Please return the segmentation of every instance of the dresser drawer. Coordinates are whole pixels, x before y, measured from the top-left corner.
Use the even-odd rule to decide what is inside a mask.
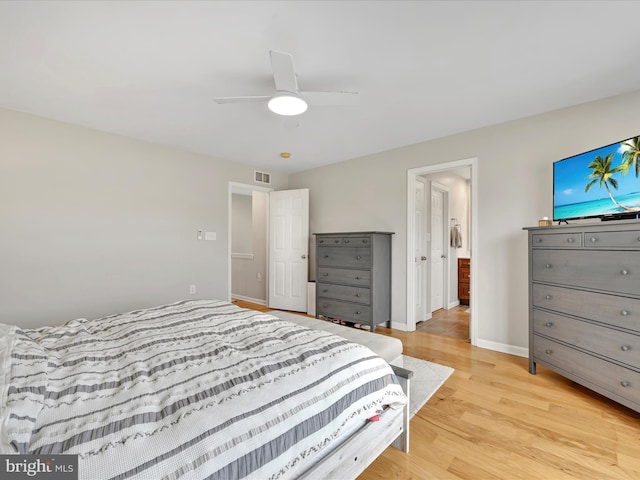
[[[545,335],[588,351],[597,352],[597,354],[631,366],[640,366],[640,336],[615,330],[602,326],[540,310],[533,310],[533,323],[534,333]]]
[[[636,411],[640,405],[640,373],[633,371],[560,344],[546,338],[535,335],[533,349],[534,359],[543,363],[548,364],[582,379],[590,383],[589,387],[597,386],[599,388],[623,398],[636,404]]]
[[[640,294],[640,255],[634,255],[627,251],[557,250],[533,249],[532,254],[532,278],[534,282],[546,282],[581,287],[626,294],[636,295]]]
[[[532,234],[532,248],[547,247],[564,247],[573,248],[582,246],[582,232],[576,233],[568,233],[546,234]]]
[[[460,267],[458,271],[459,279],[459,283],[463,283],[468,284],[470,283],[470,268],[468,267]]]
[[[369,268],[371,265],[371,248],[366,248],[344,247],[340,248],[322,247],[318,247],[318,264],[321,266],[335,266],[361,268]]]
[[[635,299],[617,296],[534,283],[532,287],[532,302],[534,307],[549,309],[557,312],[581,317],[610,325],[640,332],[640,299]]]
[[[370,237],[364,236],[359,236],[355,237],[344,237],[342,240],[342,244],[346,246],[352,246],[357,247],[370,248],[371,244],[371,240]]]
[[[360,323],[369,324],[370,320],[371,310],[369,306],[329,299],[319,298],[317,306],[317,314],[329,317],[337,318],[343,320],[348,320]]]
[[[328,268],[318,267],[317,282],[328,283],[332,283],[349,285],[369,287],[371,283],[371,272],[366,270],[359,270],[336,268]]]
[[[338,246],[342,245],[342,237],[340,236],[323,236],[318,238],[317,237],[316,243],[317,245],[326,246]]]
[[[317,287],[318,296],[323,297],[344,300],[366,304],[370,304],[371,298],[371,292],[369,288],[357,287],[353,286],[318,283],[316,289]]]
[[[371,238],[368,236],[320,236],[316,241],[317,245],[324,246],[345,246],[362,247],[367,248],[371,246]]]
[[[612,232],[589,231],[588,230],[584,232],[584,246],[590,248],[635,248],[640,249],[640,230]]]

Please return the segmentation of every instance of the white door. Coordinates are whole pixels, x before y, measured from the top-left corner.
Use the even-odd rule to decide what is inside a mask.
[[[269,287],[268,304],[269,308],[303,312],[307,311],[308,252],[309,240],[309,189],[304,189],[295,190],[279,191],[270,192],[269,207]]]
[[[415,321],[418,322],[427,319],[427,295],[428,289],[427,284],[427,243],[426,239],[427,231],[427,184],[425,179],[421,177],[416,177],[415,186],[415,211],[414,222],[415,220],[414,241],[415,251],[414,255],[415,277],[414,285],[415,291]]]
[[[431,192],[431,312],[444,308],[444,271],[446,247],[444,240],[444,212],[445,192],[432,183]]]

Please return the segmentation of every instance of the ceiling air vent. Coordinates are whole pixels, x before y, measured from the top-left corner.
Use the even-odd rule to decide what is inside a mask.
[[[269,184],[271,183],[270,178],[271,175],[268,173],[256,171],[254,171],[254,180],[256,183]]]

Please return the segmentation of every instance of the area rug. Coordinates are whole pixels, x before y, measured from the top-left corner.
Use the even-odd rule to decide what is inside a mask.
[[[403,367],[414,372],[410,385],[410,417],[413,417],[426,403],[444,383],[455,370],[450,367],[404,355],[403,356]]]

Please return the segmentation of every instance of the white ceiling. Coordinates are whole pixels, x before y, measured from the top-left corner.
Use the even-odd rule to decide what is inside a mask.
[[[560,108],[640,89],[639,35],[640,1],[409,1],[65,1],[0,1],[0,106],[255,166],[267,171],[294,172]],[[360,92],[358,106],[311,108],[293,123],[268,111],[265,104],[216,105],[212,97],[269,94],[274,91],[268,52],[271,48],[293,54],[301,90],[343,90]],[[281,151],[290,151],[291,159],[280,159]]]

